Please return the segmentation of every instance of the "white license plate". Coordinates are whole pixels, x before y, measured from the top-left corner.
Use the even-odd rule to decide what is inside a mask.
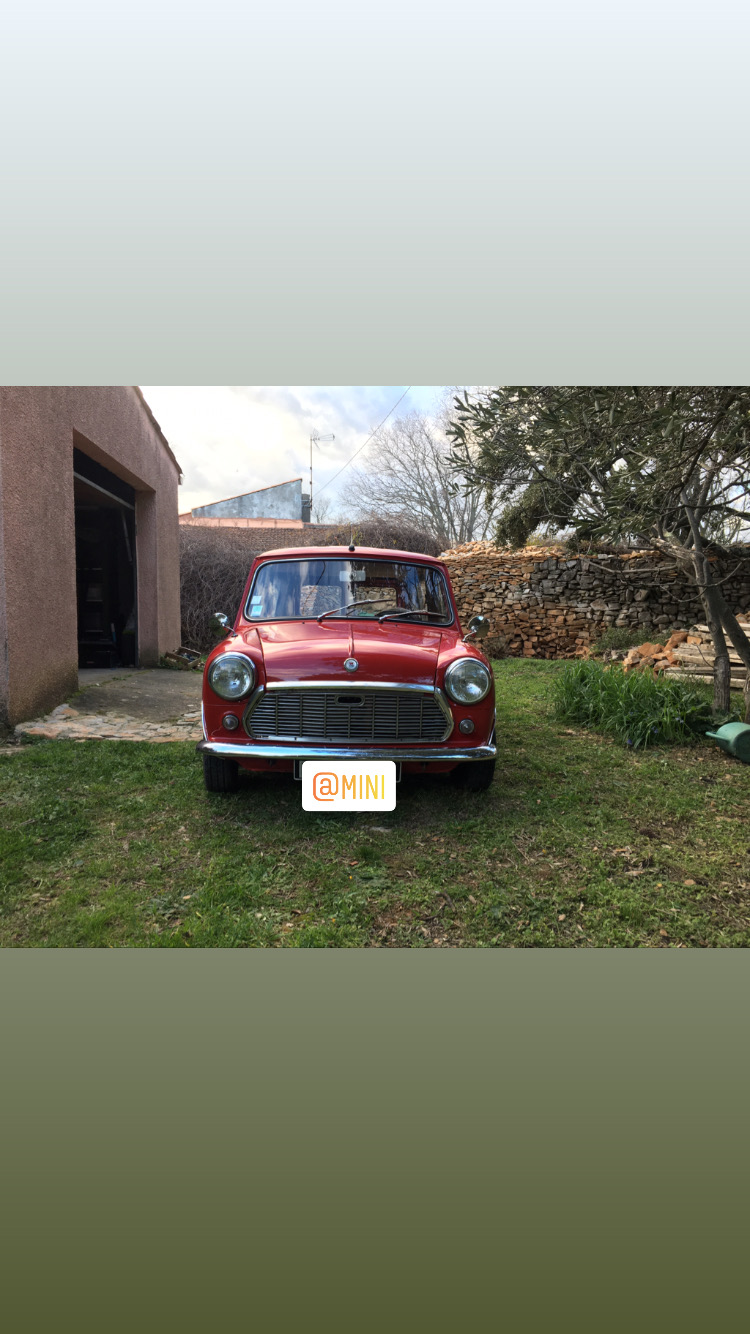
[[[345,761],[309,760],[302,763],[302,808],[307,811],[391,811],[396,807],[396,764],[392,761]]]

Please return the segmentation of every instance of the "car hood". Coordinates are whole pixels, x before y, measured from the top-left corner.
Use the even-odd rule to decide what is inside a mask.
[[[446,632],[429,626],[357,621],[329,621],[275,622],[254,627],[261,645],[267,682],[277,682],[295,680],[343,680],[363,682],[399,682],[428,685],[434,685],[441,643]],[[352,656],[359,664],[356,672],[346,671],[344,661]],[[448,632],[455,639],[456,630]]]

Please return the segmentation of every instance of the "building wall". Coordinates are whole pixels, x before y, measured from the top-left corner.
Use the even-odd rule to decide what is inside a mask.
[[[198,516],[191,513],[179,515],[180,526],[207,527],[236,529],[240,528],[279,529],[284,530],[290,528],[301,529],[306,526],[301,519],[276,518],[220,517],[212,517]]]
[[[205,506],[197,507],[192,510],[192,516],[198,518],[268,518],[302,520],[302,483],[300,478],[291,481],[216,502]]]
[[[49,709],[77,688],[77,630],[73,456],[74,445],[131,485],[136,491],[136,540],[139,656],[140,666],[155,665],[160,654],[178,645],[180,633],[179,598],[178,465],[135,388],[118,387],[68,387],[0,388],[0,453],[2,457],[2,554],[0,558],[0,630],[4,630],[5,683],[0,667],[0,710],[10,725]]]

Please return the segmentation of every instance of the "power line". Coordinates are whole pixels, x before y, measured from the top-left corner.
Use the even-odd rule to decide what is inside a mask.
[[[410,385],[403,393],[376,428],[371,433],[361,447],[357,450],[334,476],[327,482],[318,488],[318,495],[342,473],[364,449],[377,432],[385,423],[408,393],[411,387]]]

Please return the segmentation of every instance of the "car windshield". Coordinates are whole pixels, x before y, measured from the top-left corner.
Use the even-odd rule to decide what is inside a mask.
[[[264,563],[258,568],[245,608],[245,617],[251,621],[326,617],[332,619],[344,617],[353,619],[400,618],[416,623],[448,624],[454,619],[446,582],[441,572],[433,567],[397,561],[353,558],[290,560]]]

